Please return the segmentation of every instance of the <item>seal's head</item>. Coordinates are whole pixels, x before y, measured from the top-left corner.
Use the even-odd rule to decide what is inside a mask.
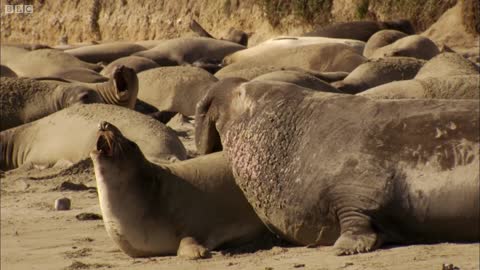
[[[112,73],[111,78],[113,80],[113,84],[116,91],[115,94],[117,101],[118,105],[123,106],[130,108],[134,107],[137,98],[138,92],[138,78],[134,70],[130,68],[123,65],[118,65],[120,66],[116,66]]]
[[[66,91],[61,91],[62,99],[61,98],[62,105],[61,107],[65,108],[71,106],[75,104],[84,104],[99,103],[103,103],[101,98],[96,91],[86,87],[82,86],[72,86],[65,90]]]
[[[131,179],[133,175],[138,174],[137,169],[142,169],[142,164],[145,164],[145,158],[137,144],[124,136],[119,129],[110,123],[103,121],[99,124],[97,135],[97,139],[94,150],[90,154],[95,168],[95,172],[97,179],[107,182],[115,181],[119,183],[119,179]]]

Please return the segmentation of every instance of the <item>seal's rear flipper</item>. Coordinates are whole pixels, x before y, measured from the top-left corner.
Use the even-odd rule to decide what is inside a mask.
[[[215,38],[207,32],[196,20],[192,19],[192,20],[189,26],[192,31],[196,33],[200,36],[202,37]]]
[[[194,259],[209,258],[212,256],[211,255],[207,248],[206,248],[197,242],[194,238],[190,237],[185,237],[181,239],[179,247],[177,251],[177,256],[182,257],[189,259]]]

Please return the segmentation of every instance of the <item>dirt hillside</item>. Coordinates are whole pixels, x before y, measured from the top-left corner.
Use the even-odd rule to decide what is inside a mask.
[[[196,18],[208,31],[217,36],[221,36],[232,26],[251,34],[251,45],[278,34],[299,34],[308,30],[318,24],[327,24],[332,22],[365,19],[385,20],[403,17],[413,21],[418,31],[422,31],[432,24],[449,8],[455,5],[458,0],[446,0],[442,1],[430,0],[422,1],[404,0],[400,1],[394,0],[288,0],[196,0],[79,0],[1,0],[1,39],[3,43],[42,43],[50,45],[56,45],[63,36],[71,43],[98,41],[127,40],[132,41],[169,38],[192,34],[188,27],[189,20]],[[6,14],[4,5],[17,5],[20,4],[33,4],[33,12],[29,14]],[[478,20],[478,16],[464,16],[471,21]],[[475,3],[467,7],[472,9]],[[479,25],[474,22],[468,25]],[[474,0],[464,0],[470,3]]]

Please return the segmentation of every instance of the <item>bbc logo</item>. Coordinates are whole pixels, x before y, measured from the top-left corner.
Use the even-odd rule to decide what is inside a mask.
[[[33,5],[5,5],[5,12],[6,14],[21,13],[33,13]]]

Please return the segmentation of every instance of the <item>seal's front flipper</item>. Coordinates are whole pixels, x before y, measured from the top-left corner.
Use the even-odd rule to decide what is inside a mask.
[[[378,248],[383,242],[379,234],[372,229],[369,221],[359,217],[354,218],[354,219],[347,222],[342,222],[341,226],[342,232],[340,236],[337,240],[334,245],[335,254],[339,256],[344,255],[350,255],[358,253],[370,252]]]
[[[196,20],[192,19],[189,26],[192,31],[196,33],[201,37],[213,38],[214,40],[214,37],[203,28]]]
[[[208,249],[198,243],[194,238],[190,237],[184,237],[180,242],[179,248],[178,248],[177,252],[177,256],[183,257],[189,259],[195,259],[206,258],[210,257],[210,253],[209,253]]]

